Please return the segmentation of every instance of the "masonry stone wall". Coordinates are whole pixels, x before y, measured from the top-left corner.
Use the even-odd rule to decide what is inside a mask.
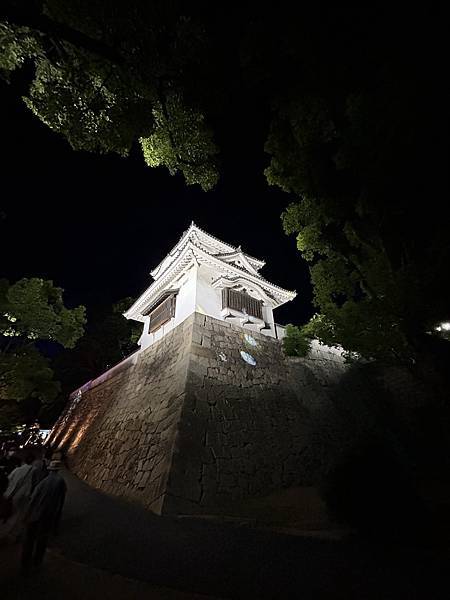
[[[138,501],[159,514],[162,508],[168,475],[171,466],[172,450],[183,405],[192,331],[192,316],[149,348],[139,353],[136,363],[82,394],[76,406],[67,419],[63,416],[52,431],[49,444],[65,451],[71,469],[90,484],[104,491]]]
[[[360,398],[367,404],[367,386],[364,378],[354,373],[335,350],[314,344],[308,359],[291,359],[284,356],[280,343],[265,336],[197,313],[193,327],[192,344],[185,398],[176,441],[164,508],[169,513],[193,513],[225,508],[231,502],[250,496],[264,495],[274,490],[293,485],[317,485],[338,454],[375,426],[371,409],[363,411],[370,414],[364,419],[361,413]],[[352,407],[360,411],[358,417],[350,416],[344,399],[349,394],[356,397]],[[254,366],[243,359],[241,352],[249,354],[255,361]]]
[[[168,514],[203,513],[225,509],[231,502],[293,485],[318,486],[327,471],[348,448],[378,432],[385,438],[390,435],[377,400],[385,383],[367,368],[345,364],[338,351],[314,344],[308,357],[295,359],[284,356],[280,342],[258,333],[196,313],[166,335],[163,339],[136,355],[136,360],[83,393],[55,426],[50,443],[66,450],[72,470],[89,483],[105,491],[138,501],[155,512]]]

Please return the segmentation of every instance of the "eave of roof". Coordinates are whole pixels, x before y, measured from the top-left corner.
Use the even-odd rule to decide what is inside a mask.
[[[226,269],[240,277],[244,277],[248,280],[268,288],[273,293],[286,297],[284,302],[280,302],[278,306],[285,302],[292,300],[296,296],[296,292],[284,289],[270,282],[264,278],[258,273],[252,274],[236,265],[223,261],[217,256],[208,253],[196,245],[190,240],[181,253],[165,272],[163,277],[159,278],[153,282],[124,314],[125,318],[134,318],[139,315],[148,308],[149,300],[155,292],[165,285],[170,284],[174,277],[179,274],[175,267],[177,267],[191,250],[194,258],[196,251],[206,261],[211,262],[220,268],[221,267]]]
[[[199,232],[199,233],[207,238],[211,239],[214,243],[219,244],[224,248],[224,252],[219,252],[220,255],[227,256],[232,256],[241,253],[245,256],[250,263],[254,263],[259,268],[263,267],[266,264],[264,260],[258,259],[242,251],[241,246],[235,247],[225,242],[203,230],[192,221],[190,226],[182,235],[177,243],[158,265],[150,273],[154,279],[162,275],[159,271],[168,258],[174,256],[175,252],[181,247],[182,247],[185,241],[193,231]],[[166,267],[170,269],[170,264]]]

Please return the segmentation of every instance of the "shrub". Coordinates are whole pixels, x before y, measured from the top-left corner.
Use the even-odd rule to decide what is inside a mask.
[[[304,327],[300,328],[290,324],[286,328],[286,335],[283,339],[283,346],[285,353],[289,356],[298,356],[303,357],[308,355],[311,345],[311,338],[304,332]]]

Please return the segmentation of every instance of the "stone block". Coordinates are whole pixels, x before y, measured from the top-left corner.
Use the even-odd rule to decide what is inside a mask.
[[[207,348],[199,344],[193,343],[191,349],[192,355],[195,356],[203,357],[213,359],[215,359],[215,355],[214,351],[210,348]]]

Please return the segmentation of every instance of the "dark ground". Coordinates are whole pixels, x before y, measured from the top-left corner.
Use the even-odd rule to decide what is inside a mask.
[[[309,535],[287,535],[243,525],[197,519],[161,518],[139,507],[95,491],[66,471],[65,475],[69,489],[60,534],[54,541],[54,547],[47,557],[38,587],[31,582],[21,580],[13,563],[17,560],[18,547],[4,548],[0,550],[2,586],[1,598],[85,598],[103,595],[107,598],[185,598],[203,594],[220,598],[329,598],[346,600],[377,599],[389,600],[448,597],[449,549],[420,548],[370,544],[354,537],[342,540],[317,538]]]

